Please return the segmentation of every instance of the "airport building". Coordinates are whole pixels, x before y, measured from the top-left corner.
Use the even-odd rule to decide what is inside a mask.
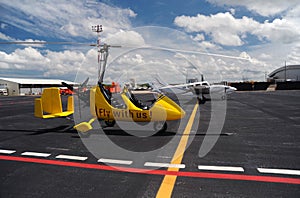
[[[63,87],[61,82],[64,82],[71,85],[75,85],[78,84],[74,82],[57,79],[38,79],[18,78],[4,78],[0,77],[0,95],[8,95],[12,96],[23,95],[37,95],[42,93],[43,88],[50,87]]]
[[[284,66],[277,69],[272,72],[267,76],[269,76],[268,81],[271,82],[278,82],[295,81],[300,81],[300,65],[287,65],[289,66]]]

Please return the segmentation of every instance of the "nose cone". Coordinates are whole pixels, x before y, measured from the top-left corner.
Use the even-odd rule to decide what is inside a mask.
[[[151,118],[154,119],[159,120],[159,119],[164,117],[164,120],[177,120],[182,119],[185,115],[185,111],[176,103],[172,100],[166,96],[164,96],[160,98],[151,109],[151,110],[156,115]]]
[[[169,109],[171,108],[166,109],[167,116],[167,120],[175,120],[182,119],[185,115],[185,111],[180,108],[180,109],[173,107],[175,108]]]
[[[232,93],[236,91],[237,89],[234,87],[229,87],[230,88],[226,91],[229,93]]]

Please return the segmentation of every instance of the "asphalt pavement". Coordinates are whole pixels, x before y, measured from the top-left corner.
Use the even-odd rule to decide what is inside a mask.
[[[97,129],[88,137],[82,137],[72,128],[74,122],[72,117],[68,118],[43,119],[35,118],[33,113],[35,96],[0,97],[0,197],[156,197],[159,191],[165,192],[170,191],[172,197],[299,197],[300,193],[300,102],[300,91],[280,91],[268,92],[258,91],[256,92],[237,92],[231,95],[226,101],[209,101],[198,106],[195,99],[185,96],[180,103],[186,114],[184,120],[168,122],[168,131],[147,135],[147,131],[139,132],[138,128],[143,126],[131,125],[127,126],[130,130],[123,130],[126,124],[122,123],[112,128]],[[166,183],[166,177],[172,175],[174,183]],[[181,147],[186,151],[177,156],[173,156]],[[186,139],[186,144],[181,143]]]

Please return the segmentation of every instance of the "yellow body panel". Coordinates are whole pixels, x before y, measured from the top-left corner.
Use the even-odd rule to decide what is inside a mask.
[[[90,89],[90,112],[93,118],[86,122],[82,122],[74,126],[75,129],[79,131],[84,133],[92,129],[92,123],[97,119],[108,121],[121,121],[148,122],[152,122],[173,120],[177,120],[182,118],[186,115],[183,109],[172,100],[166,96],[160,95],[157,100],[150,109],[147,110],[139,108],[132,103],[126,94],[126,89],[120,94],[126,106],[125,108],[117,108],[113,107],[105,97],[101,91],[99,86],[96,86]]]
[[[123,109],[115,108],[111,105],[109,103],[104,96],[98,86],[95,90],[95,105],[96,115],[98,119],[102,119],[108,121],[110,120],[129,121],[141,122],[160,121],[177,120],[183,118],[185,114],[184,110],[180,107],[168,97],[161,94],[158,99],[150,109],[146,110],[136,107],[129,99],[124,92],[121,95],[127,107]]]
[[[62,108],[61,96],[60,95],[59,88],[45,88],[43,91],[41,98],[36,98],[35,101],[35,105],[34,114],[36,117],[43,118],[47,118],[64,117],[68,116],[74,113],[74,107],[73,96],[69,96],[68,98],[67,111],[63,111]]]

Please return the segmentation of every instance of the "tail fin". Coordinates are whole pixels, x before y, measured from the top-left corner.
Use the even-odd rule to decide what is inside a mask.
[[[201,81],[206,81],[204,79],[204,75],[202,73],[201,75]]]

